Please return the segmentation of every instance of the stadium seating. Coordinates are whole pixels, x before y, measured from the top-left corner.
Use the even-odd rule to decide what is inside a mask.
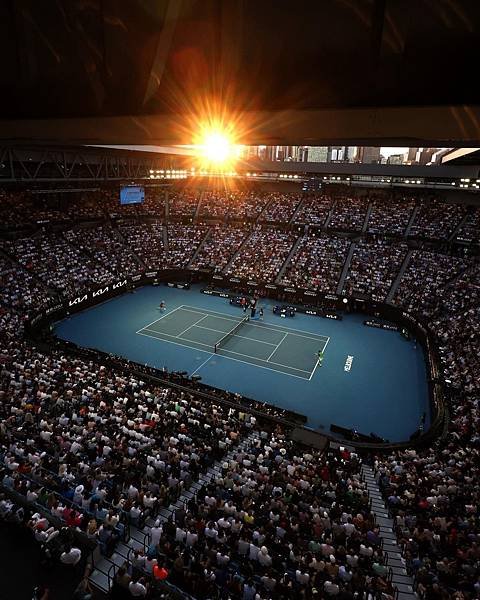
[[[372,199],[372,209],[368,223],[368,232],[376,234],[389,234],[402,236],[405,232],[415,207],[415,199],[393,196]]]
[[[289,232],[285,232],[268,229],[262,229],[256,228],[245,243],[241,250],[235,257],[231,264],[226,268],[226,274],[242,278],[247,278],[257,281],[262,281],[271,282],[275,280],[289,254],[296,239],[295,235]]]
[[[344,293],[384,301],[391,292],[394,304],[420,317],[437,335],[443,373],[450,389],[450,421],[443,437],[428,447],[368,453],[362,459],[372,464],[396,527],[408,571],[415,576],[418,594],[427,599],[474,599],[480,594],[478,488],[480,437],[479,401],[480,385],[480,269],[473,241],[478,240],[479,209],[418,198],[368,196],[363,198],[251,192],[220,193],[185,189],[169,194],[167,214],[162,193],[152,195],[143,207],[119,207],[111,190],[87,193],[57,208],[24,192],[1,192],[2,232],[0,253],[0,519],[27,526],[41,547],[67,547],[80,532],[105,555],[121,549],[127,529],[146,534],[147,546],[127,559],[135,566],[131,576],[143,575],[152,582],[153,560],[168,568],[170,583],[197,597],[270,598],[391,597],[395,595],[361,470],[362,461],[354,452],[310,450],[291,441],[286,427],[268,421],[269,416],[286,416],[280,409],[258,405],[228,407],[221,391],[216,402],[204,399],[193,381],[189,393],[155,382],[126,363],[105,364],[101,357],[68,355],[58,350],[39,350],[23,339],[24,319],[64,298],[117,278],[150,269],[175,268],[205,269],[237,277],[335,294],[345,267]],[[457,230],[456,239],[468,238],[469,246],[453,247],[444,243]],[[249,412],[254,409],[265,417],[259,420]],[[413,214],[409,237],[403,237]]]
[[[346,196],[338,198],[334,206],[333,213],[328,225],[329,229],[334,229],[348,231],[358,231],[362,229],[365,220],[368,203],[367,198],[351,198]]]
[[[305,235],[301,240],[299,245],[282,278],[284,284],[312,290],[335,293],[339,280],[340,275],[350,243],[348,239],[344,238],[323,235],[319,237],[315,235]]]
[[[355,246],[349,271],[345,282],[344,293],[351,295],[359,295],[371,298],[376,301],[385,301],[392,284],[407,253],[409,247],[403,242],[394,242],[390,240],[376,239],[374,240],[360,240]]]

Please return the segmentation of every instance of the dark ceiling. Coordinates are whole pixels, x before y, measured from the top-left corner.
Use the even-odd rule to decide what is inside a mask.
[[[228,110],[227,119],[239,120],[242,141],[254,143],[316,143],[347,140],[373,142],[475,144],[480,140],[480,88],[477,84],[480,42],[480,0],[28,0],[6,0],[0,4],[0,46],[3,66],[0,84],[0,136],[6,139],[27,138],[71,142],[156,143],[190,142],[191,122],[208,108],[213,112]],[[29,120],[67,118],[55,124]]]

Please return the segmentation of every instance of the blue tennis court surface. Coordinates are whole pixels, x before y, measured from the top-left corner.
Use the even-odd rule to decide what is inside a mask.
[[[155,367],[195,374],[208,384],[307,415],[309,427],[327,431],[332,423],[368,434],[372,432],[393,441],[406,440],[417,428],[425,411],[429,425],[428,395],[424,357],[421,348],[397,333],[364,326],[362,315],[347,315],[341,322],[298,313],[293,319],[282,319],[271,312],[273,301],[262,301],[265,316],[263,321],[242,322],[245,316],[240,308],[219,297],[204,295],[195,287],[190,290],[148,286],[88,309],[56,324],[55,330],[59,337],[87,347],[95,348]],[[161,300],[166,302],[165,313],[158,309]],[[318,361],[318,352],[324,351],[322,365]]]

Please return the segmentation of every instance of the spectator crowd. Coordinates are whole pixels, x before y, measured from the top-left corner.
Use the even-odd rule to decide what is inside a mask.
[[[272,598],[393,598],[395,593],[361,473],[361,457],[345,450],[319,451],[292,442],[286,425],[253,415],[251,408],[204,398],[194,383],[188,392],[162,384],[132,365],[90,354],[75,356],[60,348],[37,349],[22,337],[25,320],[51,304],[114,278],[153,268],[205,269],[243,278],[335,294],[346,264],[343,292],[385,301],[403,265],[404,269],[392,302],[422,319],[436,336],[444,378],[450,391],[449,420],[444,437],[426,447],[365,455],[364,460],[372,462],[419,594],[427,600],[472,600],[480,595],[480,526],[478,481],[480,474],[480,265],[476,248],[453,248],[443,243],[461,223],[457,236],[477,222],[478,210],[411,198],[351,197],[318,196],[318,211],[312,195],[247,192],[225,194],[184,189],[168,195],[153,194],[144,207],[118,207],[111,191],[83,195],[67,207],[23,193],[0,194],[3,235],[0,240],[0,519],[27,529],[46,557],[73,569],[84,565],[92,548],[108,558],[121,551],[129,532],[146,540],[115,567],[113,591],[119,599],[153,594],[162,580],[196,596],[256,600]],[[292,230],[291,224],[323,227],[331,212],[326,232]],[[79,595],[89,596],[88,581],[81,579]],[[400,240],[416,208],[410,236]]]

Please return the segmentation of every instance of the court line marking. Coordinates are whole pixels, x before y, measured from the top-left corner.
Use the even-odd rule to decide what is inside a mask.
[[[218,313],[216,314],[208,314],[213,318],[218,318],[218,319],[230,321],[235,322],[239,322],[243,319],[241,318],[237,318],[232,316],[230,317],[220,317],[216,315],[221,314],[227,314],[225,313]],[[185,308],[182,308],[182,310],[196,314],[205,314],[205,313],[199,310],[193,310]],[[214,311],[209,311],[214,313],[216,312]],[[207,310],[209,309],[204,309]]]
[[[309,378],[309,380],[311,380],[317,368],[320,363],[320,361],[321,360],[317,359],[316,363],[312,372]],[[328,338],[328,339],[325,343],[322,351],[322,355],[324,353],[330,338]]]
[[[300,337],[311,340],[316,341],[325,341],[325,338],[330,339],[329,337],[321,334],[303,335],[297,332],[301,330],[291,328],[285,328],[281,330],[284,333],[286,329],[288,334],[293,336]],[[281,326],[274,325],[269,323],[264,325],[260,325],[249,322],[245,324],[255,327],[258,327],[262,329],[268,329],[271,327],[280,328]],[[318,338],[322,338],[321,340]]]
[[[284,331],[293,332],[301,332],[299,333],[294,333],[299,337],[303,337],[317,341],[318,341],[318,338],[323,338],[322,342],[326,339],[330,340],[330,337],[322,334],[311,334],[310,336],[306,335],[304,330],[299,330],[295,328],[286,327],[278,325],[271,323],[266,323],[263,325],[256,324],[249,321],[245,325],[267,329],[271,327],[281,329],[283,333]],[[228,313],[223,313],[215,311],[208,311],[215,314],[211,315],[212,317],[216,314],[224,315],[228,316]],[[241,319],[230,318],[229,320],[241,321]],[[195,308],[188,305],[181,305],[184,306],[188,306],[189,309]],[[202,312],[200,311],[194,311],[195,312]]]
[[[177,337],[180,337],[190,329],[195,326],[200,322],[204,320],[204,319],[208,317],[208,315],[204,315],[204,316],[199,319],[199,320],[195,322],[177,335]]]
[[[260,368],[284,375],[301,379],[304,381],[308,381],[309,378],[285,372],[279,370],[259,365],[239,359],[218,354],[216,356],[223,356],[223,358],[255,367]],[[146,334],[140,331],[138,334],[168,343],[171,343],[185,348],[194,349],[202,352],[211,354],[211,352],[190,346],[186,344],[182,344],[171,340],[167,340]],[[285,367],[288,368],[293,368],[291,367]]]
[[[273,355],[278,349],[285,339],[289,334],[288,332],[286,333],[285,333],[283,338],[282,339],[276,346],[272,352],[266,360],[267,360],[268,363],[270,359]]]
[[[181,308],[183,307],[181,306],[180,306],[176,308],[163,315],[157,319],[153,321],[147,325],[144,326],[135,333],[137,333],[141,332],[143,329],[147,329],[148,328],[155,323],[164,318],[172,314]]]
[[[190,338],[182,338],[178,335],[168,334],[169,333],[160,332],[153,330],[147,330],[153,333],[157,333],[155,334],[160,335],[182,340],[193,344],[197,344],[208,348],[213,348],[213,344],[208,344],[189,339]],[[155,339],[159,339],[161,340],[163,339],[161,337],[151,336],[151,335],[148,337],[155,337]],[[170,341],[168,340],[162,340],[164,341]],[[209,352],[212,353],[211,349]]]
[[[256,342],[274,346],[277,344],[256,339],[257,338],[251,338],[246,336],[242,336],[237,334],[235,334],[231,337],[236,337],[249,340]],[[194,326],[198,328],[216,332],[221,333],[227,334],[229,332],[226,332],[206,327],[204,326],[196,325]]]
[[[171,343],[182,347],[191,349],[210,354],[212,354],[211,351],[201,349],[190,346],[184,343],[174,342],[175,341],[165,339],[145,333],[144,334],[142,329],[135,333],[139,334],[137,335],[142,335],[154,339],[168,343]],[[206,344],[202,344],[199,342],[190,342],[202,345],[207,346]],[[160,334],[163,335],[169,335],[167,334]],[[158,331],[153,333],[159,333]]]
[[[293,377],[296,377],[304,380],[308,380],[308,378],[267,367],[250,362],[219,354],[216,356],[222,356],[227,359],[236,361],[256,367],[261,368]],[[158,340],[188,348],[211,354],[211,351],[204,350],[187,345],[189,344],[176,342],[147,334],[139,330],[138,334]],[[305,373],[309,373],[311,372],[271,361],[269,364],[274,364],[289,369]],[[222,349],[225,351],[249,358],[255,360],[265,362],[265,360],[257,358],[247,355]],[[185,340],[183,341],[202,345],[208,347],[212,346],[205,344],[191,340]],[[164,333],[154,332],[160,335],[170,335]],[[169,336],[177,339],[182,339],[175,336]]]
[[[307,339],[314,341],[319,341],[318,338],[323,338],[320,340],[325,342],[324,349],[325,349],[331,337],[320,334],[312,334],[314,337],[307,335],[301,335],[298,333],[290,333],[290,331],[296,332],[301,330],[279,326],[272,324],[259,325],[246,321],[245,326],[257,327],[268,331],[270,327],[281,328],[281,333],[285,333],[286,328],[288,330],[285,335],[290,335]],[[173,313],[176,310],[181,309],[185,311],[204,316],[203,318],[196,322],[197,323],[209,316],[213,318],[217,318],[234,322],[241,322],[242,319],[218,317],[217,314],[226,314],[224,313],[211,314],[196,310],[192,310],[183,308],[184,304],[176,309],[172,310],[169,314]],[[273,343],[263,341],[255,338],[251,338],[244,336],[236,335],[232,337],[240,337],[261,343],[273,345]],[[221,333],[228,333],[222,331],[200,326],[195,324],[186,329],[187,330],[194,326]],[[152,323],[142,328],[153,332],[160,333],[149,329],[150,325],[169,315],[165,315]],[[183,335],[183,332],[177,335]],[[217,311],[210,311],[214,313]]]
[[[211,329],[196,325],[209,316],[235,322],[241,321],[241,318],[236,318],[227,314],[216,311],[211,311],[205,312],[188,305],[182,305],[172,310],[140,329],[136,333],[148,337],[185,347],[196,349],[202,352],[209,352],[204,350],[169,340],[142,333],[144,330],[161,335],[182,339],[180,336],[193,327],[197,326],[198,328]],[[176,336],[148,329],[150,326],[162,319],[172,314],[180,309],[197,314],[203,317]],[[226,352],[263,362],[268,362],[275,365],[305,373],[310,373],[308,380],[312,379],[319,362],[318,359],[311,372],[272,361],[270,359],[284,340],[289,334],[290,331],[303,333],[303,330],[270,324],[260,325],[249,322],[244,324],[269,330],[270,327],[281,330],[285,335],[267,359],[262,359],[225,349],[221,349]],[[225,358],[250,365],[306,380],[307,378],[287,373],[231,357],[225,355]],[[320,334],[312,334],[316,337],[294,333],[291,335],[315,341],[319,338],[326,338],[322,352],[324,352],[331,338]],[[274,345],[271,343],[244,336],[235,335],[232,337],[240,337],[252,341],[269,345]],[[207,347],[211,347],[207,344],[186,339],[186,342],[193,343]],[[213,332],[225,333],[222,331],[212,329]],[[196,369],[201,369],[202,364]],[[212,354],[205,363],[213,356]]]
[[[263,362],[267,362],[267,360],[265,359],[255,357],[234,351],[223,348],[219,348],[224,352],[226,352],[246,357]],[[270,365],[271,364],[277,365],[286,368],[301,372],[310,374],[311,372],[310,370],[306,371],[308,370],[301,369],[280,363],[279,363],[272,361],[268,361]],[[259,365],[254,365],[257,366]]]
[[[281,363],[279,363],[272,361],[267,361],[267,359],[261,358],[230,350],[223,348],[221,348],[222,351],[234,354],[262,362],[266,362],[286,368],[305,373],[311,373],[311,371],[302,369]],[[207,344],[186,338],[179,337],[183,334],[174,335],[162,332],[158,332],[151,330],[152,333],[156,333],[159,335],[163,335],[177,339],[184,340],[185,342],[189,342],[193,344],[197,344],[210,348],[213,346],[211,344]],[[155,336],[148,336],[157,339],[162,339]],[[169,340],[162,340],[168,342]],[[253,365],[256,366],[261,366],[259,365]]]
[[[318,358],[316,362],[309,378],[309,382],[312,379],[315,372],[319,364],[319,360]]]
[[[304,381],[310,380],[306,377],[289,373],[284,372],[279,370],[252,363],[235,358],[226,356],[222,357],[224,358],[252,366],[288,376],[298,378]],[[284,365],[279,365],[287,368],[292,369],[292,367],[287,367]],[[217,354],[217,356],[222,356],[220,353],[220,355]],[[276,364],[275,362],[270,364]]]
[[[207,363],[215,354],[213,353],[203,362],[191,373],[191,377]]]

